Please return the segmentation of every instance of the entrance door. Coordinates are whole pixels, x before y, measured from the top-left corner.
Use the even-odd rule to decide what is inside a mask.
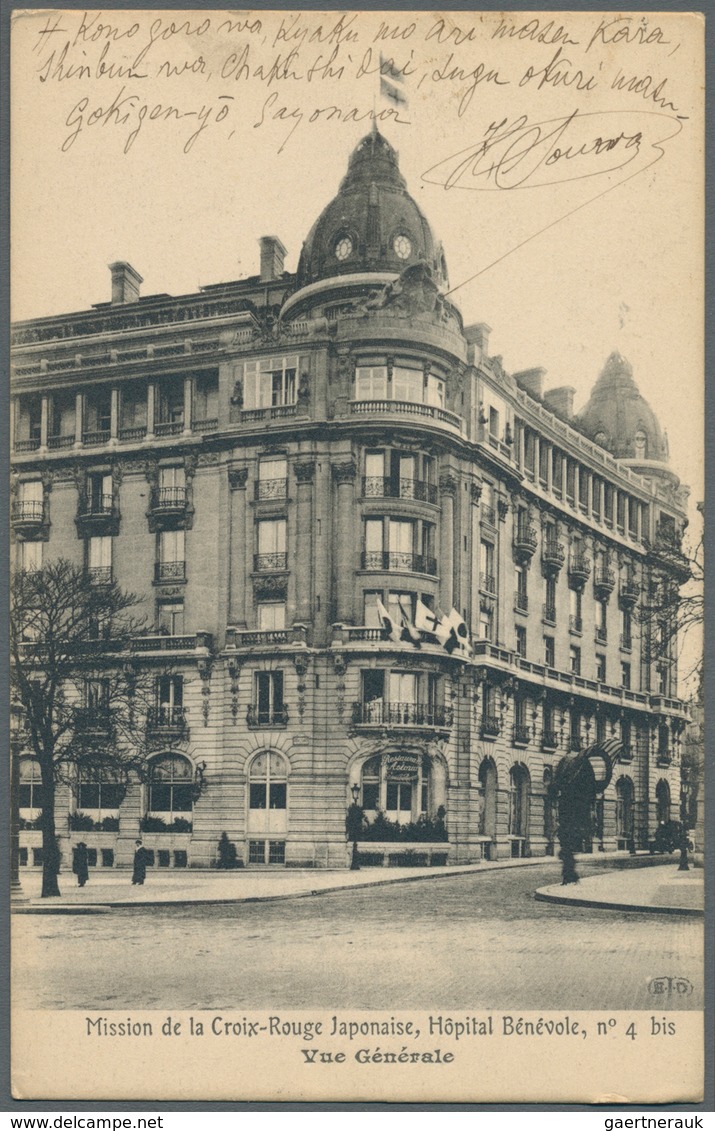
[[[413,818],[412,810],[413,788],[412,783],[391,781],[388,776],[386,794],[386,815],[389,820],[404,824],[411,822]]]

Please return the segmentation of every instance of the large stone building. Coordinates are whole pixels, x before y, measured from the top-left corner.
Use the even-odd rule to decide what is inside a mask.
[[[80,782],[62,792],[57,818],[64,856],[82,838],[101,867],[128,864],[140,829],[157,867],[210,866],[224,831],[246,865],[345,866],[345,817],[354,795],[382,834],[363,847],[374,863],[412,851],[436,863],[555,853],[555,809],[551,785],[559,759],[607,737],[621,740],[620,760],[595,813],[593,850],[646,845],[658,820],[676,813],[679,753],[686,712],[678,697],[675,648],[670,635],[639,615],[640,602],[668,573],[677,575],[686,493],[668,464],[667,443],[624,358],[610,356],[582,413],[574,418],[572,388],[543,389],[542,369],[510,374],[489,353],[487,325],[467,324],[445,293],[448,272],[442,249],[406,186],[392,146],[375,131],[357,145],[337,194],[307,234],[296,274],[284,271],[285,250],[277,237],[261,238],[260,275],[182,296],[140,296],[141,276],[126,262],[111,264],[111,299],[87,311],[26,321],[13,327],[13,564],[30,570],[61,556],[140,595],[156,630],[134,640],[132,662],[158,671],[170,659],[171,675],[157,675],[156,702],[146,717],[156,751],[146,780],[119,791],[111,782]],[[40,863],[37,764],[21,759],[21,862]],[[430,611],[466,621],[474,646],[447,649],[425,623]],[[380,603],[398,625],[393,640],[382,628]]]

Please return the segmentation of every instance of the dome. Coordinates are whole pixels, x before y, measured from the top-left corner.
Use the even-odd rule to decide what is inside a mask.
[[[577,418],[588,437],[611,453],[614,457],[639,463],[648,462],[668,462],[667,442],[655,414],[638,390],[630,363],[615,351],[609,357],[593,388],[588,402]]]
[[[337,195],[325,208],[313,226],[303,246],[297,272],[297,287],[304,287],[322,279],[368,273],[402,273],[404,269],[419,262],[427,263],[437,284],[446,282],[446,267],[441,246],[435,240],[429,225],[413,198],[407,192],[406,183],[399,170],[397,153],[385,138],[375,129],[360,141],[350,157],[348,168]]]

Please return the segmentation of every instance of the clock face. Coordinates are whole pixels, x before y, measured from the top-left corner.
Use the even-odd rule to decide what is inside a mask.
[[[353,246],[352,240],[346,236],[339,239],[335,247],[335,255],[338,260],[344,261],[352,254]]]
[[[412,250],[412,245],[410,239],[404,235],[399,235],[394,238],[393,245],[396,255],[403,260],[409,258]]]

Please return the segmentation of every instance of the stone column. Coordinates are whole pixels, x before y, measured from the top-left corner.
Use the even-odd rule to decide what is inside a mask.
[[[155,416],[155,383],[150,380],[147,384],[147,417],[146,438],[150,439],[154,437]]]
[[[636,501],[636,526],[637,540],[641,543],[643,536],[643,505],[640,501]]]
[[[184,424],[183,429],[184,434],[191,434],[192,428],[193,394],[193,378],[189,376],[184,378],[183,399]]]
[[[534,431],[534,481],[537,485],[540,484],[540,455],[541,437]]]
[[[457,478],[448,470],[442,473],[439,483],[441,514],[439,537],[440,603],[447,614],[453,606],[454,582],[454,502],[457,489]]]
[[[43,395],[41,399],[41,413],[40,436],[40,448],[45,451],[47,447],[48,431],[49,403],[48,395]]]
[[[83,426],[84,398],[82,392],[77,392],[75,400],[75,447],[80,447],[82,443]]]
[[[334,564],[336,597],[336,621],[350,624],[354,624],[355,606],[355,555],[359,532],[355,514],[355,480],[357,468],[354,459],[348,459],[332,466],[332,471],[337,490],[337,521]]]
[[[119,388],[115,386],[111,390],[110,417],[110,439],[115,442],[118,438],[119,418]]]
[[[246,595],[250,580],[246,573],[245,564],[244,542],[246,503],[246,488],[248,472],[247,467],[229,468],[228,475],[230,492],[230,533],[227,550],[228,556],[228,583],[229,587],[228,616],[228,623],[237,628],[246,628]]]
[[[549,494],[552,494],[553,482],[553,447],[547,444],[546,478],[546,489]]]
[[[17,397],[13,396],[10,397],[9,410],[9,434],[11,451],[14,450],[15,442],[15,434],[17,414]]]
[[[312,570],[311,566],[312,528],[312,491],[315,466],[315,460],[302,460],[293,466],[297,483],[295,579],[296,609],[294,622],[309,625],[312,621]]]
[[[592,473],[585,469],[582,469],[582,474],[585,475],[587,484],[586,501],[586,514],[590,516],[592,512]]]

